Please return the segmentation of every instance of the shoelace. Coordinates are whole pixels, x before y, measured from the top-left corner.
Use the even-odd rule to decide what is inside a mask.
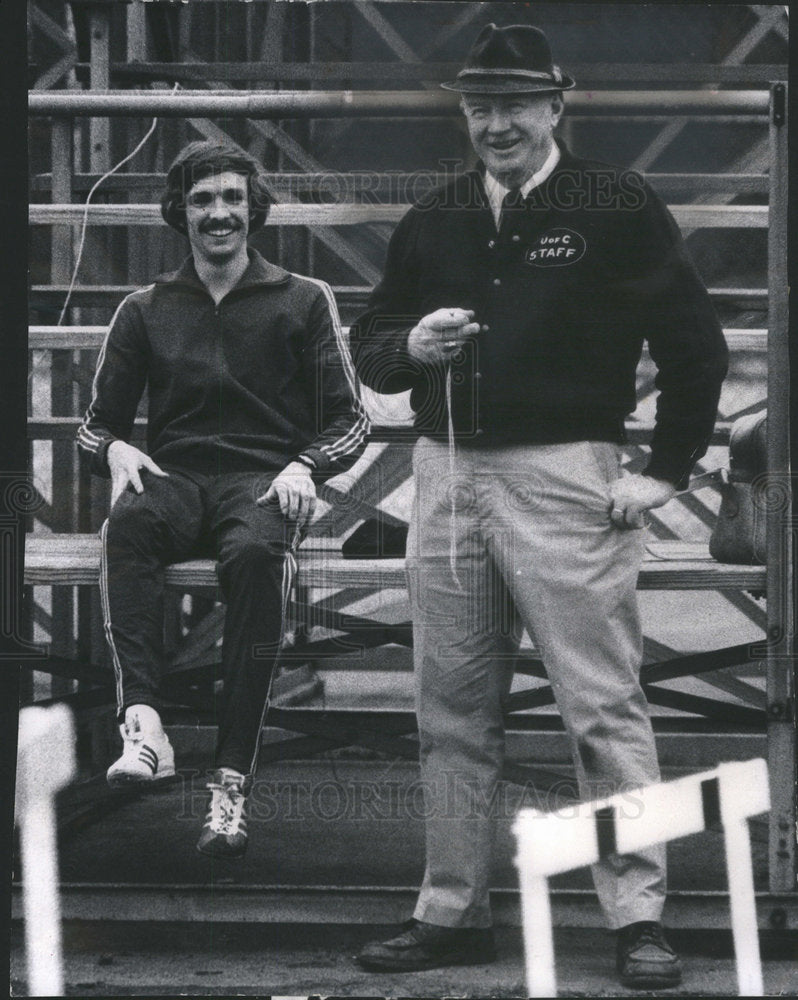
[[[240,789],[235,786],[229,786],[211,782],[207,786],[213,793],[208,818],[211,829],[218,833],[227,834],[238,831],[242,821],[242,811],[245,798]]]
[[[628,953],[650,944],[662,949],[670,953],[672,951],[665,940],[661,927],[655,923],[639,927],[633,936],[623,943],[623,950]]]

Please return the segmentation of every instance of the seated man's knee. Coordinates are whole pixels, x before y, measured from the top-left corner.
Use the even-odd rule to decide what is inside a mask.
[[[138,494],[128,491],[121,495],[109,513],[107,533],[108,542],[118,544],[140,541],[145,538],[150,537],[158,530],[160,519],[145,494]]]

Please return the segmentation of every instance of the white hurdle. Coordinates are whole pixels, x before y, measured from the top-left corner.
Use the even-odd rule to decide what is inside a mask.
[[[757,927],[748,818],[770,809],[767,763],[761,758],[749,761],[726,763],[712,770],[670,782],[644,787],[601,800],[546,813],[531,809],[520,810],[513,827],[519,849],[515,861],[519,871],[527,984],[530,997],[556,997],[556,983],[552,925],[547,878],[553,875],[597,862],[608,855],[630,853],[665,841],[711,829],[723,828],[739,996],[764,996]]]
[[[75,771],[75,735],[72,714],[66,706],[56,705],[49,708],[26,707],[20,711],[16,785],[16,820],[20,833],[28,988],[28,996],[63,996],[63,982],[55,807],[55,793],[70,781]]]

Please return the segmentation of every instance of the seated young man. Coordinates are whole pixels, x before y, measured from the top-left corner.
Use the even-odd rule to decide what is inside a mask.
[[[234,858],[243,854],[248,840],[244,804],[257,758],[263,712],[282,632],[282,587],[286,552],[294,547],[315,506],[315,478],[345,470],[362,452],[368,430],[332,293],[323,282],[291,274],[247,247],[248,236],[264,224],[272,200],[261,166],[237,146],[194,141],[179,154],[169,170],[161,209],[165,222],[188,237],[191,253],[180,268],[127,297],[116,312],[98,361],[91,403],[78,433],[79,449],[95,473],[112,477],[111,514],[102,529],[101,591],[105,630],[114,666],[123,753],[106,774],[110,785],[150,784],[174,775],[174,753],[161,724],[159,690],[163,669],[163,571],[166,564],[202,554],[215,558],[226,612],[222,651],[223,689],[210,809],[197,846],[203,853]],[[146,385],[148,406],[146,453],[129,443],[137,407]]]

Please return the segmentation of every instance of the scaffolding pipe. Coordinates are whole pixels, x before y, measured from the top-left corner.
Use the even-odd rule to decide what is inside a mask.
[[[306,203],[282,203],[271,206],[265,225],[270,226],[344,226],[380,223],[397,224],[411,206],[410,203],[391,204],[343,203],[314,204]],[[677,223],[684,228],[768,228],[769,210],[767,205],[715,205],[671,204],[670,209]],[[163,225],[160,205],[156,203],[91,204],[88,208],[87,218],[90,225],[114,226],[147,225]],[[74,225],[80,223],[87,209],[83,204],[58,204],[43,203],[29,205],[29,222],[33,225]]]
[[[34,92],[29,95],[29,110],[33,115],[63,116],[148,116],[171,117],[198,116],[213,118],[286,118],[448,116],[458,113],[459,95],[450,92],[392,91],[343,91],[230,92],[184,91],[177,93],[161,93],[149,91],[121,91],[91,92],[84,91]],[[568,109],[581,115],[600,114],[620,110],[629,115],[661,114],[668,117],[676,115],[767,115],[769,105],[768,90],[684,91],[649,92],[617,91],[587,91],[568,94]]]

